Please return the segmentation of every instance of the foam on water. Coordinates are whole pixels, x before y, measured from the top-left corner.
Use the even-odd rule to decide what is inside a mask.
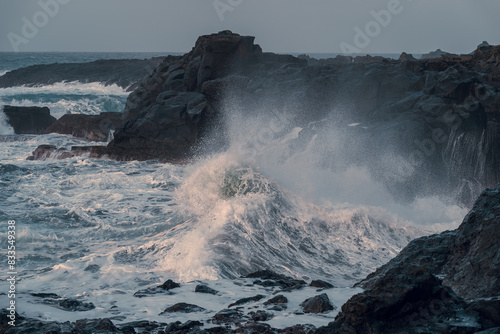
[[[0,112],[0,136],[14,135],[14,131],[12,127],[8,122],[7,116],[2,112]],[[2,108],[0,105],[0,109]]]
[[[122,112],[129,92],[115,84],[107,86],[101,83],[92,83],[64,82],[51,85],[33,86],[22,86],[6,88],[0,88],[0,105],[25,106],[47,106],[51,111],[51,115],[58,118],[65,114],[98,114],[105,111]]]
[[[50,143],[58,147],[89,145],[84,140],[62,135],[18,136],[0,119],[0,220],[16,219],[19,281],[18,310],[23,314],[48,320],[71,321],[83,318],[102,318],[120,314],[118,321],[149,320],[163,321],[207,319],[223,304],[258,293],[260,288],[244,286],[248,283],[241,279],[237,290],[232,279],[263,268],[300,278],[325,279],[341,288],[326,291],[338,307],[358,290],[347,287],[394,257],[412,238],[458,226],[466,211],[437,197],[418,198],[408,205],[400,204],[371,173],[369,166],[349,163],[344,146],[347,141],[337,129],[320,123],[301,128],[287,124],[292,115],[264,112],[254,117],[240,113],[233,107],[225,125],[229,143],[228,149],[204,155],[190,165],[174,165],[155,162],[119,162],[106,159],[91,159],[85,156],[62,160],[30,161],[25,160],[38,145]],[[54,85],[0,89],[0,104],[49,106],[53,115],[59,117],[68,112],[92,114],[123,108],[127,94],[121,87],[98,84],[60,83]],[[133,295],[137,290],[163,283],[168,277],[184,283],[180,291],[169,298],[169,303],[195,301],[208,312],[172,318],[157,315],[167,306],[161,296],[140,303]],[[289,312],[272,319],[273,326],[285,327],[301,321],[321,325],[331,322],[338,310],[324,316],[310,315],[297,319],[292,312],[299,311],[299,302],[312,295],[314,290],[307,288],[297,294],[290,294]],[[30,292],[48,292],[93,303],[98,307],[94,311],[70,313],[40,303]],[[202,300],[193,294],[195,280],[215,280],[209,283],[222,292],[219,296]],[[5,253],[7,239],[5,231],[0,231],[0,248]],[[7,291],[6,280],[0,280],[0,291]],[[85,270],[90,265],[97,265],[99,270]]]

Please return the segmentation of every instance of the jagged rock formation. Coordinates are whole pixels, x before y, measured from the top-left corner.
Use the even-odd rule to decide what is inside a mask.
[[[480,48],[471,56],[417,60],[404,53],[399,61],[378,57],[342,57],[318,61],[310,58],[263,53],[252,37],[245,37],[226,31],[200,37],[192,51],[181,57],[168,57],[129,97],[125,110],[125,123],[116,133],[108,148],[110,156],[120,160],[140,159],[158,159],[176,163],[190,157],[202,138],[221,150],[228,141],[222,119],[237,110],[244,115],[265,115],[271,110],[286,114],[289,125],[303,127],[301,138],[307,137],[311,123],[316,130],[320,122],[342,126],[334,131],[346,136],[350,144],[335,154],[345,157],[345,163],[368,164],[374,175],[402,200],[410,200],[418,195],[453,194],[463,203],[470,206],[483,187],[496,185],[500,180],[499,160],[500,130],[500,47]],[[325,151],[325,165],[334,164],[332,154]],[[344,127],[350,123],[361,123],[364,127],[351,128],[349,134]],[[229,100],[233,105],[233,109],[226,107]]]
[[[500,248],[498,242],[500,235],[500,184],[497,188],[484,191],[458,229],[414,240],[395,258],[359,283],[366,291],[353,297],[342,307],[342,311],[333,323],[319,329],[317,333],[424,333],[472,333],[496,327],[500,328],[500,319],[498,309],[500,305],[500,278],[498,274],[500,269]]]
[[[171,162],[184,162],[204,150],[222,150],[229,144],[225,119],[236,114],[268,117],[271,111],[285,116],[288,128],[302,127],[296,147],[316,135],[318,141],[328,141],[328,134],[333,132],[349,145],[337,146],[333,152],[325,148],[322,165],[335,169],[342,164],[368,166],[374,178],[382,182],[400,201],[412,201],[416,196],[451,195],[458,201],[470,207],[482,189],[495,186],[500,180],[500,91],[500,46],[482,45],[471,55],[416,60],[405,53],[397,60],[371,56],[355,57],[339,56],[333,59],[315,60],[309,57],[297,57],[262,52],[253,38],[224,31],[219,33],[199,37],[192,51],[183,56],[170,56],[161,61],[152,74],[146,77],[128,97],[122,121],[106,150],[106,155],[119,160],[142,160],[155,159]],[[361,126],[347,127],[348,123]]]
[[[16,107],[5,105],[3,111],[8,119],[8,123],[13,127],[15,134],[41,134],[45,129],[56,121],[56,118],[50,115],[50,110],[46,107]]]

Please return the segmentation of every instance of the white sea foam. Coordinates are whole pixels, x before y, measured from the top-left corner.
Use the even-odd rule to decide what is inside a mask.
[[[69,95],[86,95],[107,96],[111,95],[122,96],[127,96],[129,93],[124,89],[115,84],[110,85],[106,85],[96,82],[89,83],[73,82],[60,82],[49,85],[28,86],[24,85],[20,86],[4,88],[0,88],[0,97],[16,95],[42,95],[46,94]]]
[[[3,107],[0,103],[0,136],[13,135],[14,133],[14,131],[12,127],[8,122],[7,116],[3,112]]]
[[[0,104],[16,106],[44,106],[49,107],[52,116],[59,118],[65,114],[89,114],[94,115],[106,111],[122,112],[128,92],[115,84],[107,86],[100,83],[94,83],[64,82],[51,85],[33,86],[35,87],[23,86],[4,88],[0,88]]]

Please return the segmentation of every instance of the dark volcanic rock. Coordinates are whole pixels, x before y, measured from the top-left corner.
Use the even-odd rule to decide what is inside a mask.
[[[72,299],[64,299],[59,301],[56,305],[58,305],[60,309],[61,308],[67,311],[77,312],[88,311],[94,309],[95,309],[95,307],[93,303],[87,303]]]
[[[205,285],[197,285],[195,289],[195,292],[200,293],[211,294],[216,295],[219,291],[216,290],[209,287]]]
[[[190,150],[196,143],[200,132],[209,120],[207,118],[210,113],[205,97],[201,92],[202,85],[207,81],[227,76],[234,67],[242,67],[256,60],[256,55],[262,52],[259,46],[253,44],[254,37],[242,36],[226,31],[215,35],[203,36],[199,37],[192,51],[182,57],[168,57],[156,70],[152,75],[141,83],[138,88],[129,96],[125,110],[125,114],[128,120],[116,133],[114,139],[109,146],[110,155],[121,160],[136,159],[140,160],[159,159],[170,161],[179,161],[189,155]]]
[[[263,295],[256,295],[256,296],[244,298],[240,299],[233,303],[228,306],[229,308],[235,306],[237,306],[249,303],[258,301],[266,297]]]
[[[366,291],[354,296],[342,306],[342,310],[333,322],[327,326],[318,329],[318,333],[473,333],[499,327],[500,317],[498,311],[500,304],[498,298],[500,286],[498,273],[500,269],[500,247],[497,241],[500,236],[500,185],[495,189],[484,190],[458,229],[412,241],[398,256],[359,283]]]
[[[278,286],[284,290],[282,291],[290,291],[303,288],[307,284],[305,281],[301,280],[294,279],[290,277],[284,275],[278,274],[266,269],[267,270],[258,271],[245,276],[245,278],[260,278],[265,281],[259,281],[261,280],[254,281],[254,284],[264,286]]]
[[[50,110],[46,107],[16,107],[5,105],[3,111],[8,118],[8,123],[13,127],[15,134],[41,134],[52,124],[56,122],[56,118],[50,115]]]
[[[422,268],[410,267],[403,272],[395,272],[382,278],[374,288],[354,296],[342,306],[342,310],[336,318],[334,322],[325,327],[318,329],[317,333],[418,333],[425,332],[434,333],[459,332],[470,333],[479,329],[475,323],[475,318],[464,311],[465,303],[448,288],[443,286],[438,279]],[[454,319],[452,326],[450,319]]]
[[[265,302],[264,301],[264,305],[279,304],[286,304],[288,303],[288,299],[283,295],[278,295],[270,299]]]
[[[62,298],[58,295],[53,293],[31,293],[31,295],[35,297],[46,298]]]
[[[234,309],[224,309],[215,314],[213,318],[212,317],[212,322],[216,324],[223,324],[240,323],[246,318],[241,311]]]
[[[188,321],[184,323],[177,321],[178,322],[168,324],[165,328],[164,332],[167,333],[177,334],[186,333],[194,333],[201,332],[201,328],[200,327],[204,324],[198,321]]]
[[[185,303],[178,303],[176,304],[171,306],[167,308],[161,313],[159,314],[170,313],[186,313],[201,312],[205,311],[205,309],[196,305]]]
[[[59,160],[63,159],[72,158],[76,156],[87,156],[91,158],[99,158],[104,156],[106,152],[106,146],[74,146],[69,150],[65,148],[58,148],[53,145],[40,145],[32,152],[32,156],[27,157],[26,160]]]
[[[327,294],[323,294],[307,299],[303,302],[300,305],[305,313],[324,313],[334,309],[334,307],[331,303]]]
[[[264,310],[259,310],[255,312],[249,312],[249,314],[254,321],[266,321],[272,319],[274,315],[272,314],[274,313],[263,311]]]
[[[117,130],[108,150],[111,157],[121,160],[140,159],[158,159],[171,162],[184,162],[196,153],[224,148],[229,142],[225,119],[238,113],[258,118],[269,117],[270,109],[284,117],[291,127],[301,127],[300,140],[307,138],[308,127],[329,126],[334,122],[336,133],[347,137],[351,145],[323,154],[322,166],[336,166],[338,160],[330,157],[343,155],[343,164],[368,165],[372,174],[402,201],[411,201],[417,196],[452,195],[469,207],[483,188],[495,186],[500,180],[500,171],[497,167],[500,159],[500,46],[480,47],[471,55],[416,60],[404,53],[399,61],[378,57],[339,57],[327,60],[321,60],[263,53],[252,37],[242,36],[226,31],[200,37],[191,52],[183,56],[166,58],[149,77],[145,78],[127,100],[124,125]],[[318,141],[327,141],[328,130],[319,135]],[[349,123],[360,123],[364,126],[346,128]]]
[[[57,82],[69,82],[78,81],[83,83],[90,82],[100,82],[107,85],[116,84],[121,87],[125,88],[130,87],[131,89],[135,88],[135,83],[151,73],[164,58],[153,58],[148,60],[129,59],[117,60],[101,60],[85,63],[71,63],[40,65],[36,65],[18,69],[9,72],[0,77],[0,88],[10,87],[23,85],[32,86],[36,85],[53,84]]]
[[[169,279],[162,284],[163,285],[157,286],[159,287],[166,290],[170,290],[172,289],[179,288],[180,286],[180,284],[175,282],[170,279]]]
[[[76,329],[84,333],[86,332],[91,333],[116,333],[121,332],[114,325],[110,319],[83,319],[81,320],[76,320],[75,325]]]
[[[73,136],[93,141],[107,141],[111,131],[116,129],[122,125],[123,121],[123,114],[116,112],[104,112],[99,115],[68,114],[63,116],[58,120],[47,128],[43,133],[53,133],[73,135]]]
[[[462,298],[470,299],[500,295],[500,278],[498,274],[500,254],[500,249],[498,242],[500,235],[500,185],[494,189],[485,190],[478,199],[457,230],[444,232],[440,234],[417,239],[413,241],[395,258],[362,281],[360,285],[365,288],[372,288],[380,278],[386,275],[390,271],[401,271],[408,262],[427,268],[432,274],[444,276],[443,284],[449,286]]]
[[[180,284],[176,283],[170,279],[166,281],[163,284],[156,287],[151,287],[146,289],[140,290],[135,293],[134,292],[134,296],[140,298],[150,296],[156,294],[165,294],[169,295],[174,294],[168,290],[171,290],[180,287]]]
[[[330,289],[335,287],[335,286],[325,281],[319,280],[312,280],[310,284],[311,287],[315,287],[323,289]]]

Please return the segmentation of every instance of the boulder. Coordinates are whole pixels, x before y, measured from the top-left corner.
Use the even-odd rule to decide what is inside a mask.
[[[205,309],[196,305],[192,304],[184,303],[178,303],[176,304],[171,306],[167,308],[161,313],[159,314],[170,313],[186,313],[201,312],[205,311]]]
[[[15,134],[41,134],[52,124],[56,122],[56,118],[50,115],[50,110],[46,107],[17,107],[6,105],[2,109],[8,119],[8,123],[13,127]]]
[[[322,289],[330,289],[335,287],[335,286],[325,281],[319,280],[313,280],[308,286],[315,287]]]
[[[302,302],[300,305],[305,313],[324,313],[335,309],[335,308],[331,303],[327,294],[322,294],[317,296],[309,298]]]
[[[205,285],[197,285],[195,288],[195,292],[200,293],[216,295],[219,291],[216,290],[209,287]]]

